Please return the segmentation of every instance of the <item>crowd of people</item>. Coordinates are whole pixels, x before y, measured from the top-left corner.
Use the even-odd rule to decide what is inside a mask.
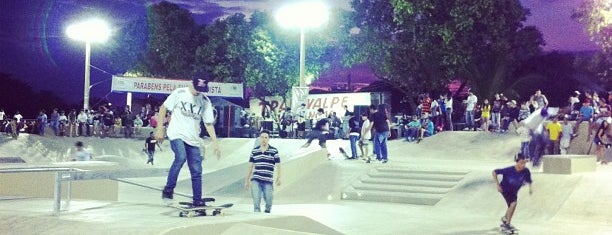
[[[11,118],[6,114],[3,109],[0,109],[0,132],[4,132],[16,138],[21,133],[37,134],[43,136],[50,128],[54,136],[75,137],[83,136],[110,137],[120,137],[131,138],[135,135],[141,135],[142,128],[146,127],[155,128],[159,123],[157,114],[160,108],[152,109],[151,105],[147,104],[141,108],[140,112],[133,112],[128,105],[121,109],[108,104],[101,106],[95,110],[82,109],[79,111],[72,109],[68,112],[54,108],[48,115],[46,110],[42,109],[36,117],[31,119],[25,119],[18,110]],[[168,114],[162,124],[166,126],[169,119]]]

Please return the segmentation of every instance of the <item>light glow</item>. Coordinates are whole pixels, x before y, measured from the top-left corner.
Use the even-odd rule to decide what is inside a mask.
[[[276,14],[275,17],[281,26],[289,28],[295,27],[306,28],[314,28],[319,27],[328,21],[329,15],[330,14],[327,5],[322,2],[318,1],[306,1],[304,2],[300,2],[293,4],[284,6],[279,9]]]
[[[99,19],[94,19],[82,22],[71,25],[67,28],[66,33],[70,38],[81,41],[92,42],[104,42],[110,37],[111,33],[110,28],[107,23]]]

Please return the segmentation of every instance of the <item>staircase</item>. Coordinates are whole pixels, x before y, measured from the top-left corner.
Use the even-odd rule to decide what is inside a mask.
[[[342,200],[357,200],[387,202],[403,203],[423,205],[434,205],[439,201],[456,185],[457,185],[469,171],[416,169],[407,167],[386,167],[374,168],[368,173],[346,188],[342,193]]]

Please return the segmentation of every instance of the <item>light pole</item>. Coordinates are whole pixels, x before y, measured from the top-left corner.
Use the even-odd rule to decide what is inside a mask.
[[[84,95],[83,108],[87,110],[89,107],[90,76],[90,64],[91,42],[103,42],[107,40],[111,33],[109,26],[103,21],[98,19],[94,19],[71,25],[67,28],[66,33],[70,38],[81,41],[85,41],[85,64],[84,87]]]
[[[306,86],[305,79],[305,30],[309,28],[314,28],[319,27],[327,21],[329,17],[329,11],[327,6],[323,2],[317,1],[304,1],[281,7],[277,12],[275,17],[281,26],[289,28],[300,28],[300,80],[299,84],[301,88]]]

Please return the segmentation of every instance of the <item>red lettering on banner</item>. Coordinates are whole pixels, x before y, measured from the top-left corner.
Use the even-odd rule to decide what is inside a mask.
[[[308,109],[316,109],[321,107],[321,98],[317,98],[314,100],[314,104]]]
[[[326,109],[327,107],[328,109],[327,102],[327,97],[324,97],[322,103],[322,108]]]

